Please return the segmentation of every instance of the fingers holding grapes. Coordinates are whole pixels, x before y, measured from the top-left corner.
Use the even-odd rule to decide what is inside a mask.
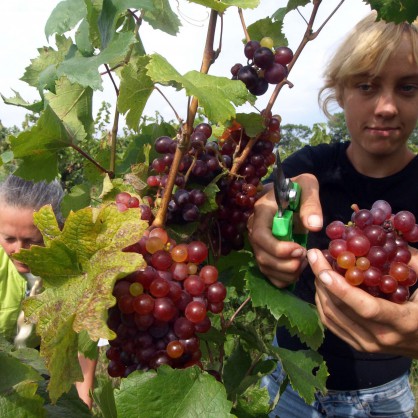
[[[319,250],[313,249],[308,252],[308,259],[316,278],[315,284],[316,288],[316,294],[315,299],[321,321],[327,329],[352,346],[355,350],[375,353],[379,352],[406,355],[416,358],[418,357],[418,326],[416,322],[418,315],[418,298],[415,293],[409,301],[402,304],[397,304],[371,295],[359,288],[349,284],[344,277],[332,270],[328,262]]]

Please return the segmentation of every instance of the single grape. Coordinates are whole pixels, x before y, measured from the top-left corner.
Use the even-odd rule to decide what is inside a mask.
[[[260,43],[257,41],[251,40],[247,42],[244,48],[244,55],[250,60],[252,60],[254,56],[255,51],[260,47]]]
[[[274,42],[272,38],[270,37],[263,37],[260,41],[260,45],[267,48],[272,49],[274,45]]]
[[[273,63],[272,65],[265,69],[264,73],[264,77],[268,83],[273,84],[277,84],[287,77],[287,72],[286,68],[282,65],[281,64]]]
[[[255,69],[251,66],[247,65],[248,66],[244,66],[238,71],[237,78],[237,79],[241,81],[245,84],[248,89],[251,89],[255,87],[258,81],[258,75]]]
[[[274,61],[274,55],[271,49],[264,47],[259,47],[254,53],[253,60],[255,65],[256,65],[261,69],[267,69],[273,65]]]
[[[275,53],[274,56],[275,62],[284,66],[288,64],[292,61],[293,57],[293,51],[289,48],[285,46],[282,46],[275,49]]]
[[[407,211],[400,211],[394,216],[393,221],[394,228],[403,233],[407,233],[412,230],[415,225],[416,221],[415,217],[411,212]]]

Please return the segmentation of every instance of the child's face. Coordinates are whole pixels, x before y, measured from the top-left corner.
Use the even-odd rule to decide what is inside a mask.
[[[352,143],[356,145],[357,152],[368,153],[374,156],[389,156],[405,150],[405,145],[412,131],[416,126],[418,118],[418,66],[413,58],[409,37],[406,35],[396,52],[390,58],[378,76],[371,78],[369,74],[360,75],[353,78],[343,91],[341,103],[344,110],[348,129],[351,135]]]
[[[43,239],[41,234],[35,226],[33,222],[33,216],[34,212],[32,209],[18,208],[9,206],[2,204],[0,212],[0,244],[9,256],[20,251],[21,247],[27,249],[34,244],[39,245],[43,245]],[[12,260],[17,270],[21,273],[27,273],[30,271],[28,267],[16,260]]]

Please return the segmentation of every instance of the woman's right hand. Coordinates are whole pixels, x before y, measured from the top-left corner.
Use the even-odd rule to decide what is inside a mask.
[[[264,195],[258,199],[254,207],[254,212],[248,222],[249,239],[261,272],[277,287],[282,288],[286,287],[298,280],[300,274],[307,264],[305,248],[294,242],[277,240],[272,234],[273,219],[278,209],[272,185],[265,185],[266,191]],[[322,212],[319,199],[319,186],[316,178],[310,174],[303,174],[291,179],[302,187],[301,202],[299,214],[295,213],[294,220],[295,227],[297,232],[318,231],[322,228]]]

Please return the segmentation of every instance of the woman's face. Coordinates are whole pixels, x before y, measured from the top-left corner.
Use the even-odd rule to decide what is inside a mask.
[[[396,51],[390,58],[380,73],[372,78],[368,73],[354,77],[343,90],[340,104],[344,110],[348,129],[351,135],[353,148],[358,153],[367,153],[374,156],[389,156],[406,150],[406,143],[412,131],[416,127],[418,118],[418,66],[413,58],[409,36],[405,35],[403,40]]]
[[[2,204],[0,212],[0,244],[9,256],[20,251],[21,248],[28,249],[32,244],[43,245],[43,239],[41,234],[35,226],[33,222],[34,209],[18,208]],[[12,260],[17,270],[21,273],[27,273],[30,271],[28,267],[16,260]]]

